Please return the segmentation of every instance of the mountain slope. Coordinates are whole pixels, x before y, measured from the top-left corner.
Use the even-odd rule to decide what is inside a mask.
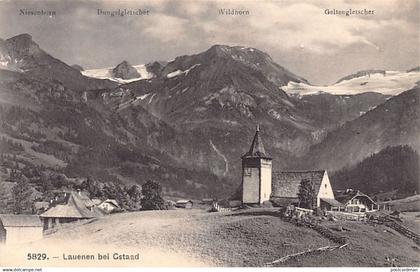
[[[187,168],[169,156],[150,146],[149,142],[159,142],[160,135],[165,135],[166,139],[173,137],[172,129],[143,110],[136,109],[138,118],[133,125],[138,131],[131,131],[121,118],[102,104],[85,103],[83,96],[56,81],[37,81],[23,73],[0,70],[0,136],[5,138],[10,147],[2,150],[2,167],[8,171],[15,170],[19,172],[30,173],[31,182],[36,185],[42,175],[59,174],[64,173],[70,177],[85,177],[90,176],[103,182],[112,181],[125,184],[142,183],[149,179],[156,179],[164,186],[166,194],[205,196],[223,195],[223,191],[230,185],[210,173],[199,169]],[[138,132],[134,136],[131,132]]]
[[[313,139],[312,133],[315,129],[310,120],[301,115],[294,104],[295,100],[279,89],[276,84],[285,84],[291,80],[298,82],[307,82],[273,62],[268,55],[256,49],[217,45],[200,54],[180,57],[162,67],[158,76],[149,80],[142,80],[122,85],[112,92],[123,92],[125,99],[111,98],[111,103],[128,123],[132,121],[131,109],[142,108],[174,129],[177,135],[182,135],[175,146],[170,142],[164,143],[156,143],[155,147],[181,159],[185,163],[208,169],[214,173],[238,177],[240,170],[240,158],[249,146],[249,140],[253,134],[257,123],[262,124],[266,142],[279,163],[285,163],[286,154],[293,152],[302,153],[308,148]]]
[[[222,46],[217,45],[200,54],[180,57],[160,68],[156,77],[125,84],[99,97],[125,120],[127,124],[134,124],[138,115],[132,113],[140,109],[145,110],[174,129],[176,145],[163,135],[161,141],[151,143],[155,149],[164,151],[188,166],[208,170],[218,175],[236,177],[240,176],[240,158],[248,148],[257,123],[262,125],[264,141],[274,158],[276,168],[282,168],[288,166],[291,157],[303,155],[311,145],[322,140],[328,131],[348,121],[356,118],[378,105],[386,101],[386,96],[374,93],[349,96],[335,96],[331,95],[307,96],[300,98],[289,96],[276,85],[306,81],[274,63],[268,55],[258,50],[250,48]],[[133,125],[129,128],[140,133]]]
[[[322,93],[315,95],[307,95],[299,97],[298,101],[296,104],[299,110],[305,114],[308,119],[312,119],[318,128],[319,133],[327,134],[325,133],[336,128],[348,121],[354,120],[369,111],[375,108],[379,105],[387,101],[390,97],[377,93],[370,92],[353,95],[334,95],[326,93]]]
[[[419,160],[419,155],[408,146],[396,146],[392,147],[388,147],[374,154],[352,167],[342,169],[331,176],[332,183],[335,189],[345,189],[350,188],[363,191],[365,193],[372,195],[382,192],[389,192],[395,190],[399,197],[397,198],[402,198],[408,195],[412,195],[419,191],[420,186],[419,179],[420,181]]]
[[[420,92],[420,88],[417,87],[392,98],[358,118],[352,121],[346,123],[337,129],[330,132],[321,143],[313,146],[306,157],[307,163],[304,165],[312,165],[322,169],[337,170],[345,166],[349,166],[360,161],[372,154],[380,151],[388,146],[401,145],[410,145],[414,150],[419,151],[420,147],[419,137],[420,133],[420,109],[419,104]]]
[[[89,78],[84,76],[76,69],[51,56],[39,47],[39,45],[34,42],[29,34],[22,34],[6,40],[0,40],[0,69],[5,69],[24,73],[27,75],[39,80],[48,80],[53,79],[63,83],[66,86],[72,89],[80,91],[111,87],[115,86],[115,84],[109,81]]]

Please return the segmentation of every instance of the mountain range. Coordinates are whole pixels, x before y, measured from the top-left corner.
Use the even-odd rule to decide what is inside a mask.
[[[51,172],[63,173],[70,177],[91,177],[106,181],[111,180],[125,184],[142,183],[149,178],[161,182],[167,194],[193,197],[226,196],[240,184],[240,157],[248,150],[256,124],[260,124],[266,150],[274,157],[274,170],[295,168],[304,169],[322,168],[332,171],[355,164],[374,153],[393,145],[408,145],[419,151],[418,137],[420,130],[418,105],[420,72],[416,69],[407,72],[367,71],[348,76],[331,86],[318,87],[274,62],[269,55],[257,49],[237,46],[216,45],[199,54],[180,56],[169,62],[158,61],[142,65],[132,65],[125,61],[115,67],[85,70],[80,66],[70,66],[48,54],[27,33],[5,40],[0,40],[0,108],[1,136],[23,145],[23,150],[2,151],[10,161],[24,167],[44,166]]]

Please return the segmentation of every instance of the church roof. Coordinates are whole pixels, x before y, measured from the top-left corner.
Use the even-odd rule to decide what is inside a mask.
[[[270,155],[266,152],[260,135],[260,130],[258,125],[251,145],[251,146],[249,150],[246,154],[243,155],[243,158],[250,157],[263,158],[267,158],[271,159]]]
[[[325,170],[317,170],[315,171],[293,171],[277,172],[273,172],[272,177],[272,197],[279,197],[298,198],[299,186],[302,180],[307,179],[313,182],[315,192],[318,193],[321,185]]]

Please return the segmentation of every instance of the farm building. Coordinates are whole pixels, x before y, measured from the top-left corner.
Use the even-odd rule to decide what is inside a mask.
[[[316,196],[316,207],[322,207],[323,203],[330,202],[328,205],[340,205],[334,199],[334,194],[328,176],[327,171],[323,170],[317,171],[292,171],[272,172],[272,158],[265,150],[260,134],[259,126],[257,126],[256,132],[249,150],[246,154],[242,156],[242,203],[247,204],[261,204],[265,201],[269,200],[279,205],[285,206],[293,203],[298,204],[298,194],[300,183],[305,179],[310,180],[313,184]]]
[[[39,216],[44,220],[44,228],[47,229],[51,228],[55,226],[59,226],[60,224],[73,222],[85,219],[95,218],[103,215],[103,213],[95,206],[91,200],[79,192],[73,192],[69,193],[66,193],[63,199],[59,202],[52,203],[53,206],[45,212]]]
[[[302,180],[308,180],[312,183],[316,198],[314,206],[322,208],[333,205],[336,206],[341,206],[343,205],[334,199],[334,194],[329,179],[328,174],[326,170],[320,170],[318,171],[298,171],[278,172],[274,172],[273,175],[272,189],[271,200],[276,203],[291,204],[299,204],[298,196],[299,188]]]
[[[41,220],[39,216],[33,215],[10,215],[2,214],[0,217],[0,242],[8,244],[15,244],[24,243],[41,239],[43,238],[43,225]]]
[[[112,199],[108,199],[102,202],[102,203],[98,205],[98,208],[108,213],[110,213],[115,212],[121,210],[120,206],[119,205],[116,200]]]
[[[367,195],[357,190],[346,190],[345,192],[341,194],[337,194],[336,199],[342,203],[345,207],[345,211],[350,212],[365,212],[374,211],[378,210],[378,204],[374,201]]]
[[[179,208],[183,208],[190,209],[193,207],[193,201],[189,200],[178,200],[177,202],[176,200],[175,207]]]

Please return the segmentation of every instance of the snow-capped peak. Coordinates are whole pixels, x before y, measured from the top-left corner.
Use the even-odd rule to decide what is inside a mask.
[[[380,73],[369,73],[348,79],[341,80],[333,85],[325,86],[316,86],[303,83],[289,82],[287,86],[280,87],[281,89],[290,94],[305,95],[312,95],[322,93],[327,93],[335,95],[352,95],[369,92],[375,92],[387,95],[397,95],[414,87],[420,80],[420,72],[416,71],[409,72],[395,71],[384,71]]]
[[[135,81],[146,79],[150,79],[154,77],[154,74],[147,71],[146,65],[143,64],[139,65],[134,65],[133,68],[135,68],[140,76],[141,77],[129,79],[124,79],[118,78],[113,75],[112,71],[114,67],[103,68],[99,69],[90,69],[82,71],[81,72],[83,75],[94,78],[111,80],[117,82],[121,84],[128,83]]]

